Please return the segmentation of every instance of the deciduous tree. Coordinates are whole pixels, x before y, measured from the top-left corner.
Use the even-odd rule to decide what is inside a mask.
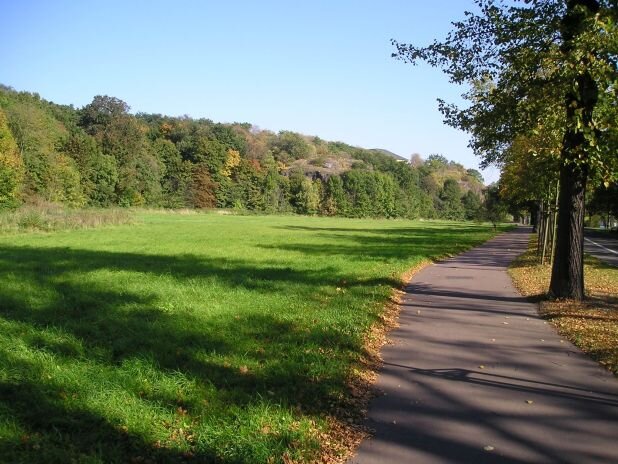
[[[483,165],[501,162],[509,146],[520,136],[528,136],[544,126],[560,132],[560,191],[557,247],[549,292],[556,297],[583,299],[583,218],[584,194],[588,177],[594,171],[609,181],[618,174],[610,166],[615,155],[604,141],[616,119],[617,66],[618,44],[616,23],[618,10],[615,0],[532,0],[511,2],[495,0],[477,0],[478,13],[466,13],[465,20],[454,23],[454,28],[444,41],[436,41],[425,48],[393,42],[397,49],[395,56],[412,63],[422,60],[442,68],[455,84],[471,84],[470,90],[465,96],[470,103],[468,107],[460,107],[440,101],[440,107],[448,124],[471,133],[470,147],[483,159]]]
[[[0,208],[17,206],[19,192],[23,179],[24,172],[23,163],[17,145],[9,128],[6,116],[0,108]]]

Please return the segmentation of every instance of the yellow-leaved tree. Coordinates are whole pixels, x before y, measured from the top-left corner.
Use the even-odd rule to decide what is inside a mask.
[[[230,148],[227,152],[227,157],[224,165],[222,169],[221,174],[226,177],[230,178],[235,168],[239,166],[241,160],[239,151]]]
[[[9,128],[6,116],[0,108],[0,208],[17,206],[19,199],[19,193],[22,185],[24,174],[24,168],[20,153],[15,140]]]

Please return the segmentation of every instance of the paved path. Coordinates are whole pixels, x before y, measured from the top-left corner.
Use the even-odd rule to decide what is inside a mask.
[[[558,335],[536,315],[536,306],[527,302],[515,291],[505,270],[508,263],[526,248],[528,229],[522,228],[500,236],[473,250],[425,269],[415,276],[408,287],[400,319],[400,327],[390,334],[394,343],[383,350],[384,366],[376,387],[384,393],[371,403],[368,425],[375,430],[375,437],[365,441],[350,462],[355,464],[498,463],[618,463],[618,381]]]
[[[585,252],[594,256],[614,266],[618,266],[618,239],[615,238],[614,234],[610,235],[592,231],[586,231],[584,241],[584,246]]]

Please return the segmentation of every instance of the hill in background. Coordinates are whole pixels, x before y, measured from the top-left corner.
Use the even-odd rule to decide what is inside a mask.
[[[221,124],[210,120],[129,112],[129,106],[119,98],[97,95],[91,103],[81,108],[48,102],[33,93],[19,92],[3,85],[0,89],[0,138],[2,150],[0,176],[7,180],[0,188],[0,204],[9,208],[24,203],[48,201],[75,207],[88,206],[146,206],[176,208],[234,208],[267,212],[332,215],[355,217],[385,217],[471,219],[478,216],[481,207],[483,180],[479,172],[448,160],[440,155],[431,155],[425,160],[416,155],[412,162],[385,149],[366,149],[288,131],[273,132],[259,129],[248,123]]]

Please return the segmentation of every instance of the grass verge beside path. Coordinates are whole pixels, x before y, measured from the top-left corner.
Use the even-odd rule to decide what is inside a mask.
[[[549,285],[551,268],[548,264],[540,266],[536,254],[536,241],[533,236],[528,250],[511,264],[510,271],[516,286],[523,295],[540,300],[540,314],[553,324],[561,334],[613,373],[618,376],[618,269],[590,256],[585,257],[584,270],[586,298],[584,302],[565,300],[550,300],[545,298]]]
[[[332,461],[342,457],[358,431],[353,425],[362,414],[363,389],[368,381],[367,367],[375,360],[376,339],[370,328],[385,326],[385,306],[406,271],[428,259],[458,253],[493,236],[492,226],[453,223],[289,217],[225,216],[214,214],[181,215],[149,213],[140,215],[138,223],[105,228],[0,235],[0,462],[25,463],[275,463]]]

